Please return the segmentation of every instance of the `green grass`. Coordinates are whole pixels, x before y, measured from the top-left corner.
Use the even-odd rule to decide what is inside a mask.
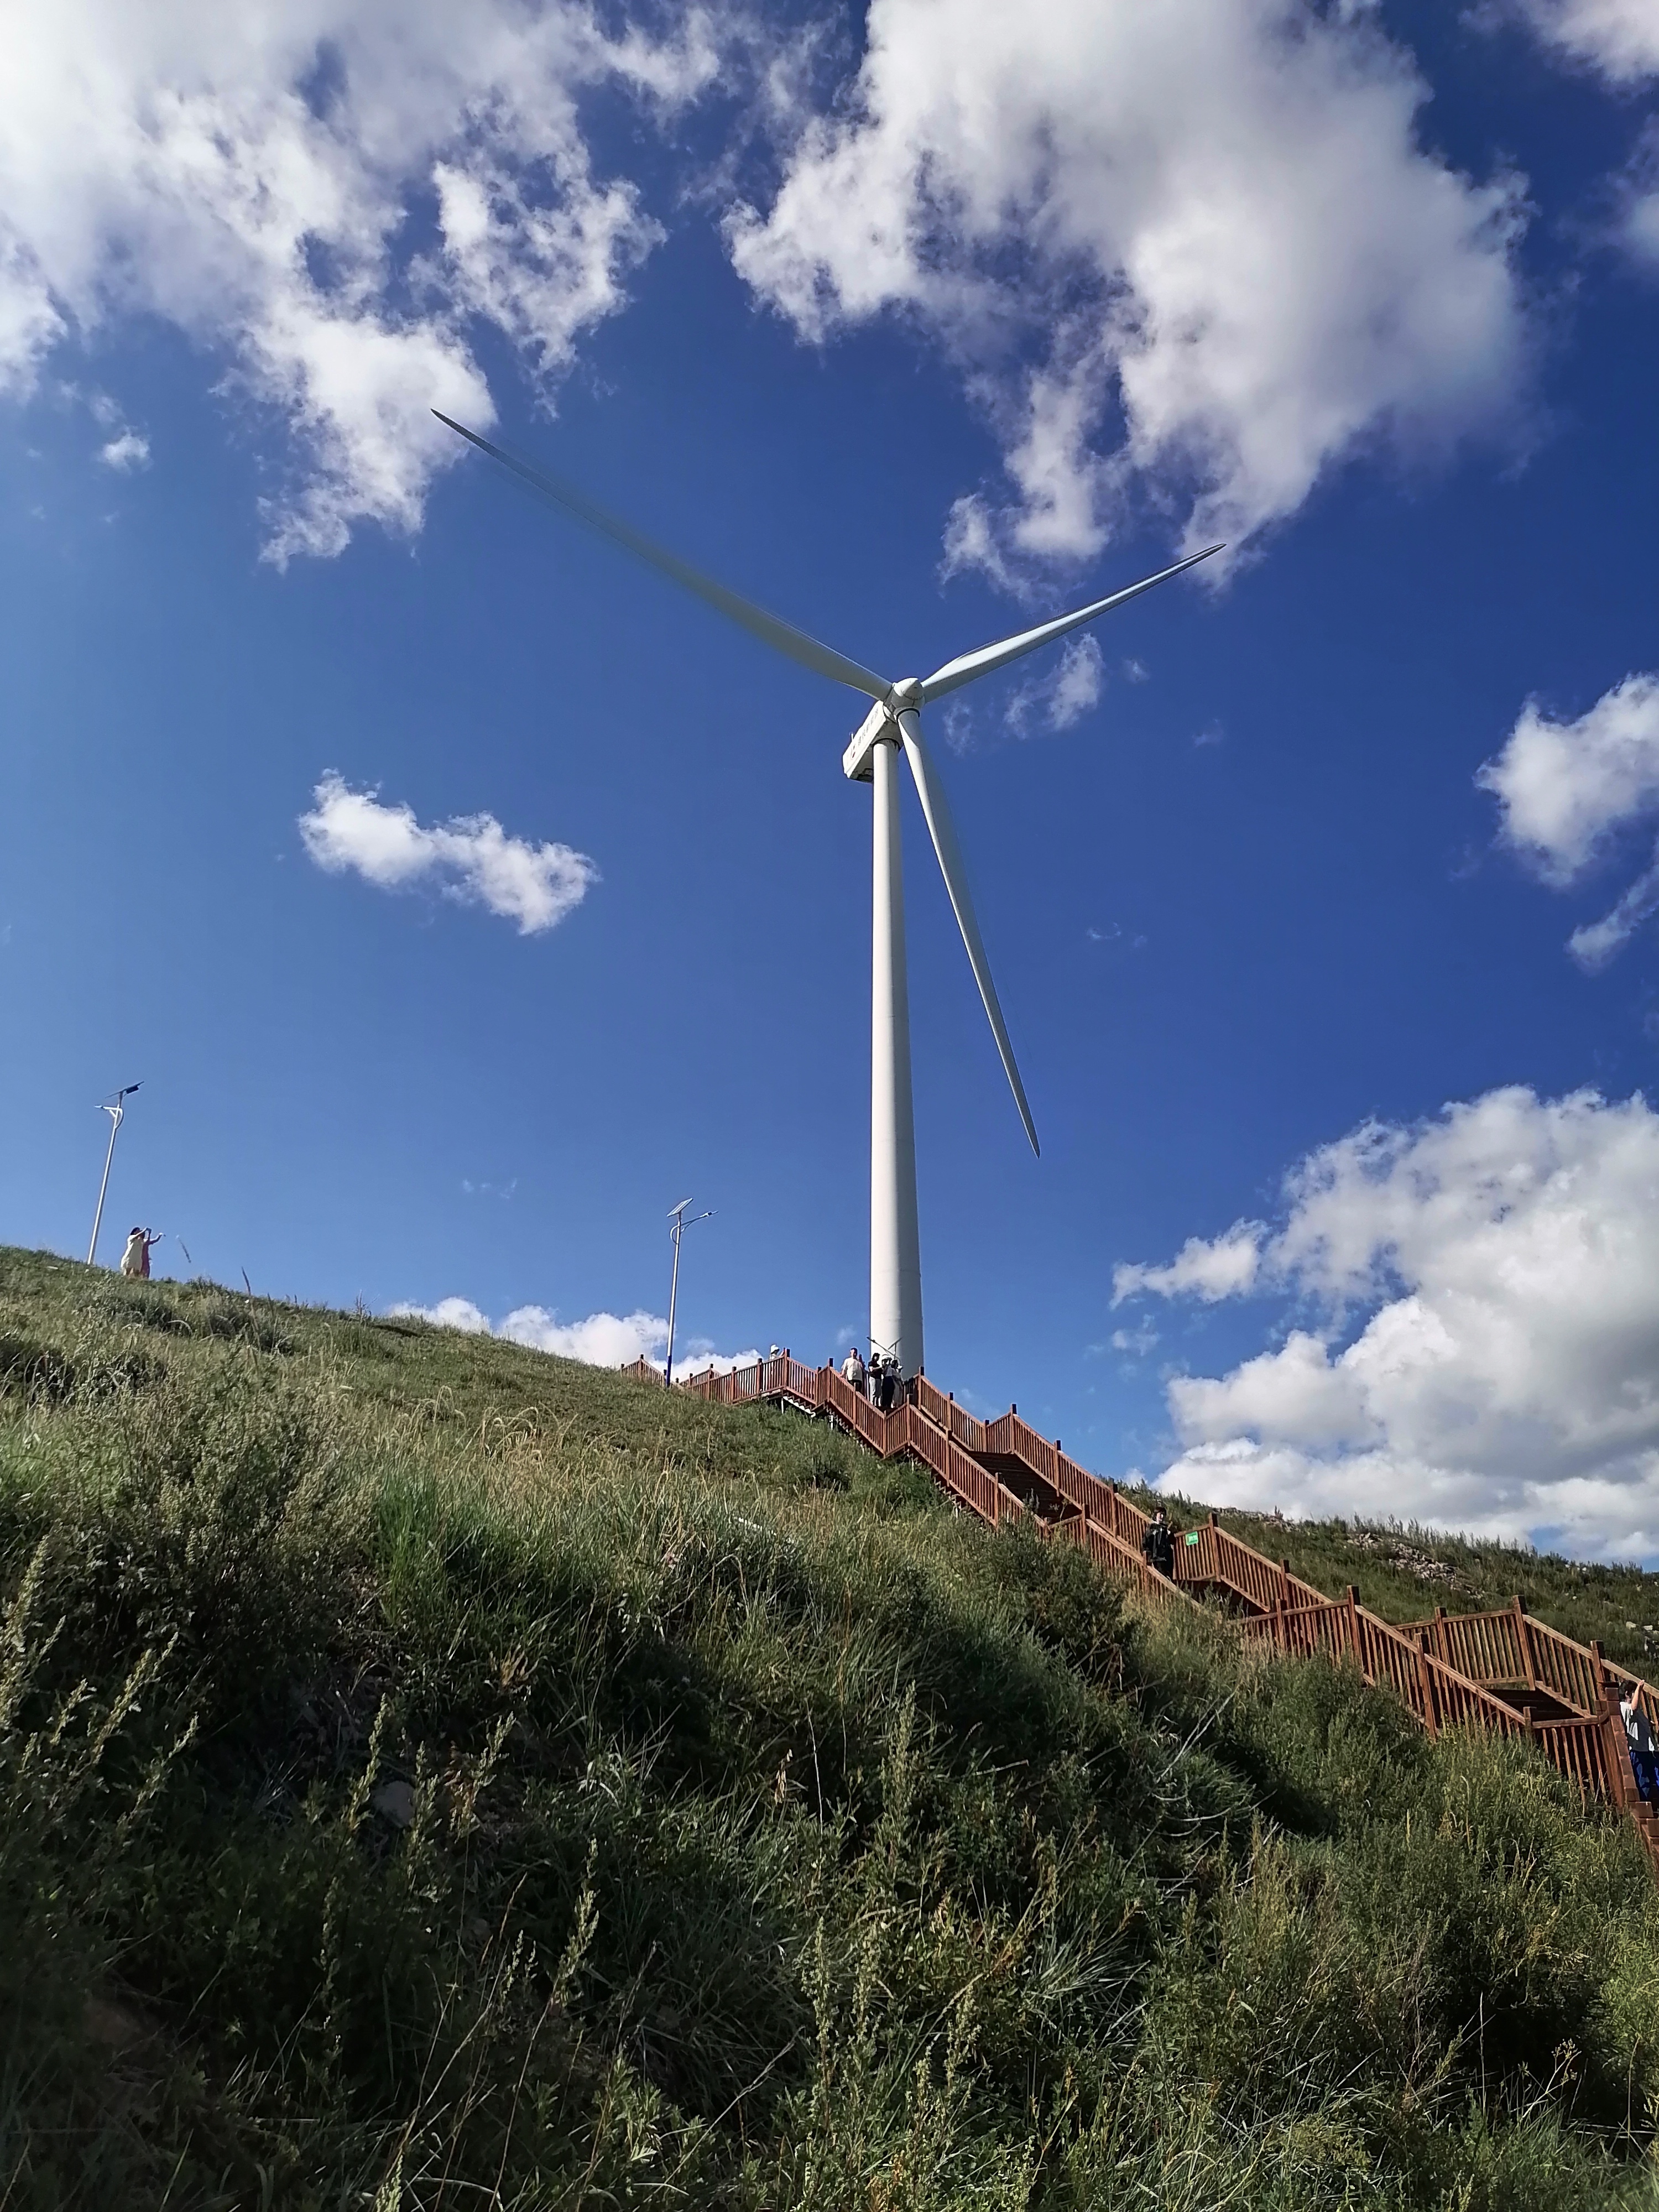
[[[1072,1551],[983,1531],[948,1510],[927,1481],[789,1413],[719,1410],[495,1342],[173,1285],[129,1286],[64,1262],[11,1253],[0,1271],[0,2207],[632,2206],[898,2208],[1542,2208],[1652,2204],[1659,2096],[1659,1895],[1633,1831],[1580,1807],[1522,1747],[1424,1737],[1349,1672],[1248,1652],[1222,1620],[1144,1617]]]

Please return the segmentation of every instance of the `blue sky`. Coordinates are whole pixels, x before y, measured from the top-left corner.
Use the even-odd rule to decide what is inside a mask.
[[[974,691],[939,736],[992,963],[1044,1146],[1030,1158],[914,805],[906,849],[928,1370],[975,1404],[1020,1409],[1104,1473],[1142,1470],[1218,1500],[1399,1514],[1652,1559],[1659,1547],[1659,1011],[1649,877],[1658,797],[1659,25],[1650,0],[1528,0],[1482,12],[1215,0],[1055,5],[1036,28],[981,0],[886,0],[867,15],[607,14],[489,0],[460,58],[435,7],[307,0],[283,13],[179,5],[161,23],[88,0],[29,8],[0,115],[0,637],[8,675],[0,842],[0,980],[13,1055],[0,1105],[0,1237],[83,1254],[105,1141],[100,1097],[142,1078],[118,1148],[101,1256],[135,1219],[166,1231],[165,1267],[332,1304],[417,1304],[595,1356],[656,1346],[675,1200],[715,1210],[687,1241],[682,1326],[720,1352],[778,1341],[817,1359],[866,1327],[870,798],[838,765],[862,708],[520,495],[430,422],[435,403],[564,473],[690,557],[858,659],[903,675],[1132,579],[1216,531],[1237,549],[1220,577],[1177,583]]]

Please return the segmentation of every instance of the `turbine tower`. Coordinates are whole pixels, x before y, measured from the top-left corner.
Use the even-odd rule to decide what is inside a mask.
[[[873,786],[870,1332],[872,1350],[896,1358],[906,1380],[923,1365],[923,1334],[901,846],[899,755],[907,761],[991,1030],[1034,1154],[1039,1150],[1036,1128],[991,975],[943,787],[922,734],[921,711],[939,699],[1139,595],[1223,549],[1215,544],[1081,608],[949,661],[929,677],[891,681],[841,654],[715,581],[564,483],[434,409],[438,419],[553,504],[611,539],[796,663],[867,696],[874,703],[843,752],[847,778]]]

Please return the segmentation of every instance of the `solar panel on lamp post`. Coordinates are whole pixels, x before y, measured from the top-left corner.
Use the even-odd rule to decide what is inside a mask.
[[[122,1088],[111,1099],[100,1103],[100,1109],[111,1115],[111,1131],[88,1256],[88,1266],[94,1265],[117,1133],[125,1116],[125,1099],[142,1085],[137,1083]]]
[[[673,1249],[665,1375],[665,1387],[671,1387],[681,1237],[684,1228],[703,1219],[714,1218],[712,1210],[686,1220],[684,1212],[691,1201],[689,1198],[670,1210],[671,1234]]]

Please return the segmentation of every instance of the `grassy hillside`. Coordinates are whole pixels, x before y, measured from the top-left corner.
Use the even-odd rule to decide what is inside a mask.
[[[1650,2150],[1659,2115],[1659,1897],[1634,1833],[1580,1808],[1520,1747],[1420,1738],[1397,1707],[1340,1671],[1243,1652],[1224,1622],[1142,1619],[1073,1552],[982,1532],[946,1510],[925,1481],[787,1413],[719,1411],[501,1344],[173,1286],[128,1286],[62,1261],[2,1255],[0,1297],[0,2205],[879,2208],[1573,2207],[1656,2203]]]

